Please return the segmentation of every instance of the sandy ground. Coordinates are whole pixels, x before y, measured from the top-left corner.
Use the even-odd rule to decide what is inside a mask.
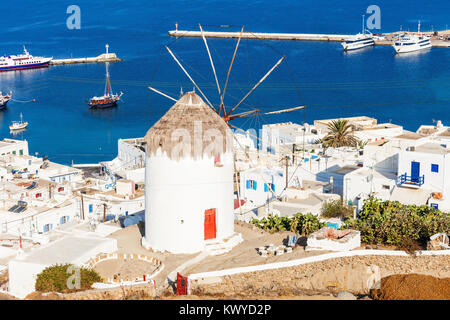
[[[262,246],[271,244],[278,245],[283,244],[283,240],[286,239],[290,232],[282,232],[271,234],[261,230],[254,230],[250,227],[245,227],[236,222],[235,227],[235,231],[242,234],[244,241],[229,252],[218,256],[209,256],[197,263],[180,272],[185,275],[202,272],[226,269],[230,268],[255,265],[280,261],[284,261],[321,254],[327,251],[316,251],[308,252],[301,246],[297,246],[292,253],[264,258],[259,255],[256,249]],[[164,269],[155,279],[158,287],[164,284],[169,273],[187,261],[197,256],[198,254],[175,254],[151,252],[141,246],[141,240],[142,236],[137,224],[120,230],[108,236],[118,240],[118,253],[133,253],[144,254],[155,257],[163,262]],[[105,269],[101,271],[108,275],[119,266],[110,266],[111,270]],[[142,273],[145,269],[139,267],[136,271]]]
[[[164,265],[164,269],[154,278],[158,287],[164,284],[169,273],[185,262],[198,255],[196,254],[175,254],[152,252],[144,248],[141,244],[142,235],[137,225],[133,225],[115,232],[108,237],[117,239],[118,245],[118,253],[129,253],[144,254],[159,259]]]
[[[292,253],[286,253],[282,255],[271,256],[264,258],[259,255],[257,249],[262,246],[273,244],[276,246],[282,245],[284,240],[293,233],[289,232],[279,232],[271,234],[262,230],[253,230],[251,227],[243,226],[236,222],[235,227],[235,231],[241,233],[244,241],[229,252],[218,256],[210,256],[203,260],[199,263],[190,267],[183,271],[184,274],[190,274],[240,267],[264,264],[276,262],[285,261],[307,257],[322,254],[330,251],[305,251],[303,246],[297,246]]]
[[[113,278],[115,275],[122,279],[141,277],[145,274],[151,274],[155,271],[157,267],[145,261],[137,260],[136,259],[130,260],[117,259],[113,260],[109,260],[103,261],[95,265],[94,269],[104,278]]]
[[[288,235],[293,235],[289,232],[280,232],[272,234],[261,230],[254,230],[250,227],[243,226],[239,223],[235,223],[235,231],[242,234],[244,241],[229,252],[218,256],[210,256],[193,265],[182,271],[182,275],[239,267],[255,265],[295,259],[322,254],[328,251],[305,251],[302,246],[297,246],[292,253],[276,256],[271,256],[267,258],[263,258],[258,254],[257,249],[261,246],[272,244],[277,245],[281,245]],[[193,254],[187,255],[151,252],[141,246],[141,233],[137,225],[122,229],[109,236],[118,240],[118,253],[137,253],[144,254],[158,258],[164,263],[164,270],[156,277],[157,284],[166,279],[167,275],[185,262],[197,256],[199,254]]]

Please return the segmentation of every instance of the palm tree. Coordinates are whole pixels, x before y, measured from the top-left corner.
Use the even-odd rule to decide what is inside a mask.
[[[328,132],[326,136],[322,140],[322,144],[324,148],[332,147],[335,148],[346,146],[356,146],[359,140],[353,135],[352,131],[351,126],[348,122],[348,120],[338,119],[339,120],[334,120],[330,123],[327,124],[328,128]]]

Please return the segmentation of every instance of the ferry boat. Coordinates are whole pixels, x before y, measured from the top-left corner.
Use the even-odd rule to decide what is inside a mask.
[[[20,115],[21,120],[19,121],[12,121],[12,125],[9,126],[9,129],[12,131],[25,129],[28,125],[28,122],[23,122],[23,117],[21,112]]]
[[[359,33],[347,39],[343,42],[341,44],[343,47],[345,52],[346,51],[355,50],[374,45],[375,43],[373,36],[371,33],[365,29],[364,20],[364,14],[363,16],[362,29],[362,33]],[[368,33],[367,35],[366,30]]]
[[[410,52],[427,49],[432,47],[431,41],[429,36],[423,35],[420,32],[420,22],[419,20],[418,29],[418,35],[411,34],[407,34],[399,35],[398,40],[394,41],[393,47],[397,53],[405,53]]]
[[[123,94],[121,91],[120,94],[113,94],[112,92],[111,85],[109,77],[109,64],[110,63],[106,62],[106,79],[104,95],[99,97],[95,96],[89,100],[87,101],[88,105],[92,108],[107,108],[112,107],[117,105],[117,103],[120,99]]]
[[[50,62],[54,57],[49,58],[41,57],[34,57],[28,53],[24,45],[24,52],[23,54],[7,56],[0,57],[0,72],[16,70],[37,68],[48,67]]]
[[[8,101],[12,98],[12,92],[8,93],[10,94],[3,95],[1,91],[0,92],[0,110],[5,109]]]

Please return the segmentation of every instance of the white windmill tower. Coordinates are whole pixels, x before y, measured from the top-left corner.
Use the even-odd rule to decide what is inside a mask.
[[[168,251],[174,253],[193,253],[205,250],[208,243],[219,243],[225,239],[231,244],[240,242],[241,236],[234,233],[234,212],[233,183],[234,163],[232,145],[232,133],[225,121],[194,92],[187,92],[169,110],[146,134],[146,191],[145,236],[142,240],[143,246],[158,251]]]

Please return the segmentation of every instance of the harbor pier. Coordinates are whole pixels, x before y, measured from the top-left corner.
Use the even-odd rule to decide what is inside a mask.
[[[57,59],[53,59],[50,63],[50,65],[62,65],[67,64],[88,63],[111,62],[114,62],[123,61],[123,59],[118,58],[116,54],[114,53],[109,53],[109,46],[107,43],[105,47],[106,48],[106,52],[96,57],[85,57],[79,58]]]
[[[227,32],[207,31],[203,31],[203,35],[208,38],[237,38],[248,39],[271,40],[282,40],[305,41],[341,42],[353,36],[352,35],[332,34],[316,34],[294,33],[271,33],[249,32]],[[202,37],[202,31],[196,31],[180,30],[172,30],[168,32],[169,36],[176,37]],[[375,45],[392,45],[397,33],[388,33],[383,34],[384,40],[375,39]],[[422,32],[425,34],[432,36],[431,43],[433,47],[450,47],[450,41],[446,41],[438,39],[433,39],[433,33],[429,32]],[[450,33],[448,30],[441,32],[442,33]]]
[[[276,40],[288,40],[311,41],[332,41],[339,42],[343,41],[351,35],[327,34],[313,34],[291,33],[270,33],[248,32],[238,32],[218,32],[204,31],[203,33],[205,37],[214,38],[234,38],[253,39]],[[168,34],[175,37],[202,37],[201,31],[170,30]]]

